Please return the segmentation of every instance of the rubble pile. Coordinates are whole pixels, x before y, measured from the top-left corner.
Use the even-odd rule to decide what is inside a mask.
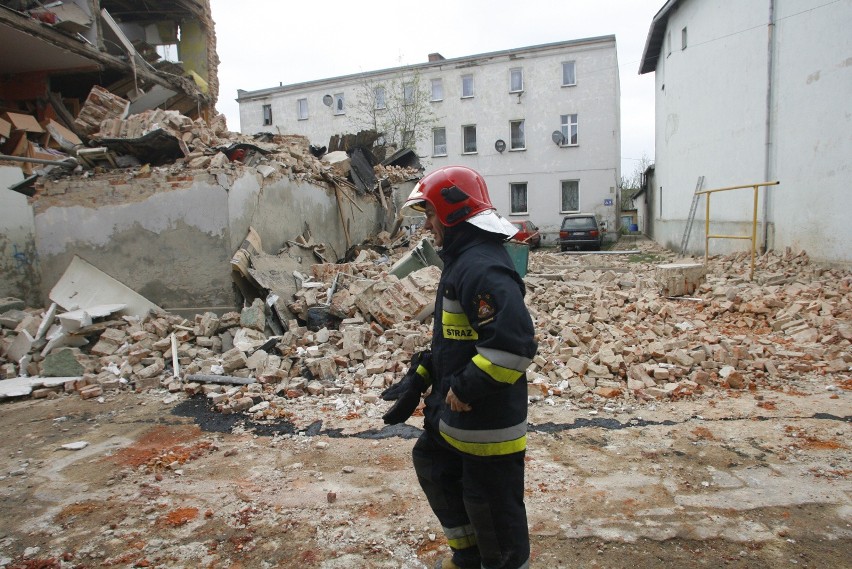
[[[128,176],[179,175],[186,171],[209,171],[214,173],[253,167],[265,178],[287,177],[291,179],[354,189],[360,193],[381,191],[389,195],[391,185],[419,177],[421,173],[420,165],[396,165],[392,158],[381,163],[372,156],[365,158],[371,149],[362,147],[331,153],[342,155],[331,162],[323,148],[317,149],[305,136],[262,133],[251,136],[228,131],[223,115],[214,115],[209,121],[199,118],[193,120],[175,110],[152,109],[128,115],[130,101],[95,85],[72,125],[82,138],[50,118],[41,125],[34,116],[6,112],[0,119],[0,144],[6,153],[27,159],[36,158],[45,161],[37,169],[25,161],[21,166],[25,174],[36,174],[30,182],[33,190],[26,189],[27,195],[51,195],[50,180],[72,176],[87,177],[93,174],[118,173]],[[372,175],[349,165],[353,159],[358,166],[372,170]]]
[[[788,252],[783,255],[769,253],[760,258],[755,281],[748,281],[749,255],[741,254],[709,259],[706,279],[694,297],[661,297],[659,284],[652,278],[653,266],[646,263],[614,263],[609,267],[600,266],[601,259],[588,256],[569,258],[570,266],[556,281],[539,274],[528,278],[530,302],[540,334],[540,346],[530,381],[540,386],[542,395],[560,395],[591,402],[596,397],[611,398],[664,399],[695,395],[710,389],[789,389],[798,384],[829,381],[828,389],[851,388],[852,299],[849,295],[852,277],[847,270],[812,267],[805,253],[794,256]],[[552,254],[535,257],[542,268],[551,268]]]
[[[691,297],[665,297],[654,277],[654,267],[674,257],[651,242],[641,242],[638,255],[566,255],[545,250],[533,251],[526,279],[528,304],[537,330],[539,350],[529,370],[531,400],[593,407],[758,390],[852,389],[852,274],[845,269],[811,266],[806,254],[769,253],[759,258],[754,281],[748,279],[748,255],[711,257],[705,280]],[[32,397],[55,397],[65,393],[92,399],[114,389],[166,389],[171,392],[202,393],[223,413],[245,413],[257,420],[285,417],[294,400],[313,399],[353,413],[365,407],[378,411],[379,392],[402,375],[412,354],[428,346],[431,334],[431,314],[440,269],[429,265],[398,279],[388,268],[401,253],[383,254],[365,248],[352,263],[317,263],[288,306],[295,316],[283,334],[270,334],[267,308],[259,298],[240,312],[198,314],[192,321],[160,311],[141,319],[126,316],[77,331],[87,342],[81,347],[62,347],[40,357],[45,340],[35,341],[27,355],[10,360],[18,335],[36,338],[45,318],[56,317],[42,310],[11,308],[2,312],[2,377],[32,376]]]

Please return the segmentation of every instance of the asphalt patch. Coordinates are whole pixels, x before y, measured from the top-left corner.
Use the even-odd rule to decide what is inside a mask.
[[[237,425],[259,435],[270,436],[277,434],[294,434],[298,431],[293,423],[286,420],[282,420],[270,423],[261,423],[250,420],[244,414],[224,414],[216,411],[204,395],[196,395],[176,405],[172,411],[173,415],[193,418],[195,422],[203,431],[210,432],[230,433]]]

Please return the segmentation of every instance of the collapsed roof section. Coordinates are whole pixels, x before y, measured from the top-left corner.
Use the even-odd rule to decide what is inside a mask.
[[[98,86],[131,101],[130,114],[156,108],[175,110],[193,118],[213,112],[218,94],[217,58],[214,28],[208,0],[74,0],[56,1],[0,0],[0,70],[0,107],[7,111],[20,111],[40,115],[48,105],[58,114],[74,118],[93,87]]]

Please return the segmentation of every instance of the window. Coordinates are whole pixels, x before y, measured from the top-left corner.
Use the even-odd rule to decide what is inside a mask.
[[[510,125],[511,141],[510,150],[518,150],[525,149],[524,123],[523,119],[518,121],[510,121]]]
[[[671,30],[667,30],[666,41],[666,55],[667,57],[671,55],[672,48],[671,37]]]
[[[443,90],[442,79],[438,78],[439,79],[431,79],[431,101],[439,101],[443,100]]]
[[[413,105],[415,101],[415,91],[413,83],[403,83],[403,97],[404,105]]]
[[[374,92],[375,98],[375,109],[377,110],[386,109],[386,95],[384,86],[380,86],[375,88]]]
[[[685,50],[687,47],[687,27],[683,27],[685,28],[682,28],[681,36],[682,44],[682,50]]]
[[[413,149],[415,141],[414,131],[410,130],[405,130],[402,134],[402,148]]]
[[[264,104],[262,107],[263,124],[264,126],[268,125],[272,125],[272,113],[271,104]]]
[[[344,93],[339,93],[334,95],[334,115],[340,115],[345,114],[344,97]]]
[[[510,183],[511,205],[511,214],[523,214],[527,213],[527,183]]]
[[[561,115],[561,132],[563,136],[563,145],[578,145],[578,114],[568,114],[566,115]]]
[[[298,120],[306,120],[308,117],[308,103],[306,98],[302,98],[297,100],[297,106]]]
[[[518,93],[524,91],[523,78],[523,72],[521,68],[510,69],[510,93]]]
[[[576,85],[575,61],[568,61],[562,63],[562,86],[571,86]]]
[[[477,153],[476,125],[467,125],[462,127],[463,129],[463,153]]]
[[[561,212],[579,211],[579,180],[563,180],[561,183]]]
[[[462,75],[462,98],[470,98],[474,97],[474,80],[473,75]]]
[[[447,156],[446,132],[446,128],[436,128],[432,130],[433,136],[433,156]]]

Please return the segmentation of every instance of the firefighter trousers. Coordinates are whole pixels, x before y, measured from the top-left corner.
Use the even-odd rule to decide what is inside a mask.
[[[477,457],[457,451],[426,430],[416,442],[412,452],[414,466],[418,479],[431,507],[441,524],[453,553],[453,562],[463,569],[528,569],[530,546],[524,498],[524,452],[498,457]]]

